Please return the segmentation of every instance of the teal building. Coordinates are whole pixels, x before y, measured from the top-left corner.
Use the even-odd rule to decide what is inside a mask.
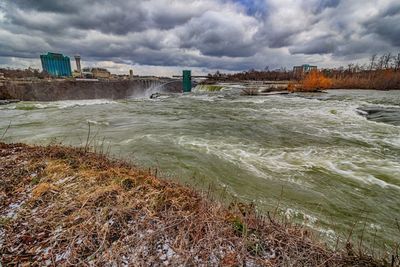
[[[183,70],[183,92],[191,92],[192,86],[191,71],[189,70]]]
[[[45,71],[51,75],[55,77],[71,77],[72,73],[70,59],[69,57],[58,53],[50,53],[50,52],[45,55],[40,55],[43,71]]]

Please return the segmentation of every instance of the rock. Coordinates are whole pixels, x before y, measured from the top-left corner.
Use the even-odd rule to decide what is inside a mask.
[[[150,99],[155,99],[161,96],[162,95],[158,92],[154,93],[150,96]]]
[[[13,99],[9,100],[0,100],[0,105],[6,105],[8,104],[20,102],[21,101],[16,99]]]

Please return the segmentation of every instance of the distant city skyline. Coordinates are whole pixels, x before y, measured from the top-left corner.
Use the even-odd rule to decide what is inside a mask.
[[[80,0],[59,1],[51,0],[5,0],[0,3],[0,67],[41,68],[39,55],[48,52],[58,52],[72,57],[79,53],[82,58],[82,67],[104,67],[115,73],[128,73],[131,68],[135,74],[163,75],[168,76],[180,73],[183,68],[189,68],[198,74],[204,74],[218,70],[231,72],[252,69],[263,69],[268,66],[272,69],[283,67],[291,68],[304,63],[326,67],[346,66],[349,62],[366,63],[372,54],[389,52],[396,54],[400,52],[400,2],[395,0],[355,0],[351,1],[335,0],[191,0],[184,1],[158,0],[139,1],[121,0],[108,1]],[[70,64],[76,69],[74,60]]]

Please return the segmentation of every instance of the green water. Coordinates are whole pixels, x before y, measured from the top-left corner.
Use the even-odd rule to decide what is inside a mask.
[[[112,152],[116,156],[132,160],[139,165],[159,168],[164,176],[206,188],[208,183],[213,183],[218,191],[245,201],[253,201],[262,212],[275,209],[280,198],[279,210],[281,214],[316,229],[327,240],[333,242],[336,238],[346,236],[356,222],[355,235],[359,235],[365,224],[364,242],[387,251],[394,242],[399,242],[400,233],[396,226],[396,218],[400,219],[400,92],[350,91],[331,91],[327,94],[256,97],[240,96],[240,89],[236,86],[227,86],[220,92],[197,92],[191,94],[168,96],[153,100],[146,99],[65,101],[48,103],[24,102],[0,107],[0,134],[11,121],[12,125],[6,136],[6,142],[23,142],[35,144],[47,144],[54,141],[74,145],[85,143],[90,121],[92,137],[110,147]]]

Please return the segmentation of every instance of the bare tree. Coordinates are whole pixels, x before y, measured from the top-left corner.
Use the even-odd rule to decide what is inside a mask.
[[[385,57],[386,59],[385,55],[381,55],[383,56],[380,56],[377,62],[377,68],[378,70],[382,70],[385,64]]]
[[[391,53],[388,53],[383,55],[384,59],[383,64],[384,62],[384,68],[387,69],[389,68],[391,60],[392,60],[392,56]]]
[[[360,72],[361,68],[359,64],[357,63],[355,64],[353,69],[355,70],[353,71],[357,73]]]
[[[377,54],[373,54],[370,59],[370,69],[369,67],[370,71],[375,67],[375,62],[377,58]]]
[[[350,64],[348,64],[348,71],[349,73],[353,73],[354,71],[354,64],[352,63]]]
[[[400,53],[397,53],[399,54],[395,57],[394,58],[394,68],[397,72],[400,68]]]

